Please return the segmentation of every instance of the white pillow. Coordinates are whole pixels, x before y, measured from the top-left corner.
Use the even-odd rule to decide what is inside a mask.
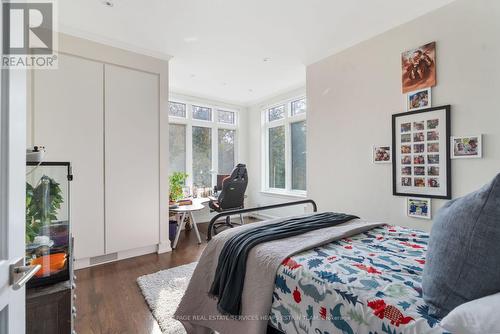
[[[454,309],[445,317],[440,322],[441,327],[455,334],[475,334],[479,333],[500,334],[500,318],[498,317],[500,308],[500,292],[492,295],[470,301],[459,306]]]

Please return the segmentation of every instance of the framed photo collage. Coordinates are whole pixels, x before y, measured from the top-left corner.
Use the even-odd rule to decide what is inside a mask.
[[[396,114],[392,115],[392,135],[393,195],[404,196],[451,199],[450,132],[450,105]]]

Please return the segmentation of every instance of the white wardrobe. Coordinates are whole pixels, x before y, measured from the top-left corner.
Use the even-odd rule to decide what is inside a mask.
[[[150,224],[159,220],[159,120],[158,106],[159,81],[157,76],[151,74],[114,66],[105,65],[104,72],[105,90],[104,103],[104,124],[105,208],[105,249],[107,253],[116,252],[153,244],[158,241],[158,223]]]
[[[162,100],[160,74],[85,58],[76,55],[60,53],[58,70],[35,70],[31,77],[31,89],[30,142],[36,145],[44,145],[47,149],[46,161],[71,161],[75,178],[71,184],[71,216],[74,240],[74,254],[80,267],[154,251],[161,242],[160,234],[161,218],[160,202],[163,198],[160,179],[160,170],[161,150],[160,120]]]

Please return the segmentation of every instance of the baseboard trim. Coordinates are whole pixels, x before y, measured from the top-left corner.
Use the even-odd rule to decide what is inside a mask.
[[[160,254],[166,253],[172,251],[170,240],[169,240],[166,242],[158,244],[157,253]]]
[[[158,243],[154,245],[152,245],[139,248],[106,254],[97,257],[89,258],[75,259],[74,268],[76,270],[99,265],[109,263],[126,259],[139,256],[158,252],[159,247]]]

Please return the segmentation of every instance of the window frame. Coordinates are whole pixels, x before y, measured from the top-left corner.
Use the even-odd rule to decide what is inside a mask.
[[[175,125],[184,126],[185,138],[184,136],[185,155],[184,168],[186,169],[187,167],[187,163],[188,157],[187,155],[188,151],[187,147],[188,143],[187,139],[188,133],[188,128],[187,124],[184,123],[186,122],[169,122],[169,133],[170,131],[170,126],[171,124]],[[171,153],[170,150],[170,132],[169,135],[169,157]],[[170,116],[173,117],[177,120],[178,119],[185,119],[183,118],[178,117],[174,116]],[[169,160],[169,169],[171,168],[170,161],[170,157]],[[187,173],[187,170],[185,170],[186,171]],[[171,174],[170,172],[169,175]]]
[[[182,102],[173,101],[169,101],[168,117],[170,118],[179,119],[186,119],[188,115],[188,108],[186,104]],[[185,109],[185,115],[184,117],[173,115],[170,114],[170,104],[171,102],[176,104],[180,104],[184,105]]]
[[[207,123],[213,123],[215,120],[215,116],[219,117],[218,116],[218,114],[216,115],[215,111],[212,107],[204,105],[196,104],[190,104],[190,109],[191,111],[190,116],[192,120]],[[194,107],[210,109],[210,120],[206,120],[194,118]]]
[[[291,127],[292,123],[306,121],[307,127],[307,99],[306,102],[306,112],[292,115],[291,102],[307,98],[303,95],[301,95],[274,103],[263,107],[261,115],[261,138],[262,142],[261,149],[262,155],[261,159],[262,163],[261,170],[262,179],[261,192],[265,193],[288,196],[303,197],[307,197],[307,190],[305,190],[292,189],[292,162]],[[285,126],[285,188],[272,188],[269,186],[270,182],[269,167],[269,129],[279,126]],[[269,110],[283,105],[285,106],[284,117],[278,120],[269,121]],[[307,180],[306,182],[306,189],[307,189]]]
[[[235,167],[238,162],[238,153],[237,155],[238,149],[238,140],[239,130],[236,128],[230,128],[221,126],[217,126],[214,131],[216,131],[215,135],[211,138],[216,138],[217,144],[216,142],[217,149],[216,154],[217,154],[213,159],[217,160],[217,170],[216,168],[217,173],[215,175],[215,180],[212,181],[215,186],[217,181],[216,175],[219,173],[219,131],[220,129],[227,130],[234,130],[234,165]],[[221,124],[226,124],[224,123],[218,123]]]
[[[300,114],[306,114],[307,112],[307,101],[305,97],[297,99],[293,99],[290,103],[290,115],[292,116],[296,116]],[[293,104],[297,102],[301,101],[304,100],[306,105],[306,109],[302,112],[294,114],[293,112],[294,112],[293,108]]]
[[[230,125],[231,126],[236,124],[237,114],[236,112],[232,110],[228,110],[227,108],[218,108],[216,112],[216,114],[217,118],[213,120],[218,124]],[[233,119],[234,123],[221,122],[219,118],[219,112],[233,113]]]
[[[266,116],[265,120],[269,123],[272,123],[282,121],[286,118],[286,114],[288,113],[287,108],[287,103],[278,103],[280,104],[276,104],[267,108],[266,109]],[[270,113],[269,113],[272,109],[276,109],[280,108],[283,107],[283,117],[278,119],[272,120],[270,120]]]
[[[234,149],[234,159],[236,164],[239,159],[239,111],[228,107],[204,103],[195,100],[191,101],[180,98],[171,98],[168,102],[181,103],[186,105],[186,118],[178,117],[169,115],[168,120],[169,124],[181,124],[186,126],[186,172],[188,175],[186,182],[186,186],[193,187],[193,151],[192,130],[193,126],[211,128],[212,160],[211,170],[216,171],[212,176],[211,181],[212,183],[210,187],[212,187],[216,184],[218,171],[218,129],[224,129],[235,130]],[[212,121],[193,119],[193,106],[212,108]],[[226,111],[230,111],[234,113],[234,124],[218,122],[218,114],[219,110]],[[171,174],[171,169],[168,174]]]

